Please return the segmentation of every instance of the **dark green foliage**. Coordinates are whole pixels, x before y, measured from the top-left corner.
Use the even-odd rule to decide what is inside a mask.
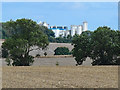
[[[59,66],[59,62],[57,60],[56,65],[57,66]]]
[[[44,55],[47,56],[47,52],[45,52]]]
[[[75,58],[75,59],[79,65],[83,63],[82,62],[86,60],[87,57],[89,57],[93,60],[92,65],[118,65],[120,64],[118,60],[119,60],[120,52],[120,37],[119,35],[120,31],[116,31],[112,30],[109,28],[105,26],[104,27],[100,27],[95,30],[94,32],[86,31],[88,32],[83,32],[81,35],[74,38],[73,43],[74,47],[73,51],[73,55]]]
[[[80,65],[84,62],[82,61],[85,61],[88,56],[90,55],[91,49],[91,38],[92,32],[88,31],[85,31],[87,32],[83,32],[79,37],[79,35],[75,35],[73,39],[72,43],[74,46],[73,50],[72,51],[73,55],[75,58],[76,62]]]
[[[59,47],[54,50],[55,54],[53,55],[69,55],[70,53],[68,48],[64,47]]]
[[[7,59],[4,61],[6,61],[8,66],[11,66],[11,60],[9,58],[5,58]]]
[[[55,36],[54,32],[50,29],[48,29],[48,28],[43,26],[39,26],[39,30],[40,30],[48,36],[48,38],[49,42],[53,42],[62,43],[71,43],[72,39],[73,38],[69,35],[66,37],[59,37],[55,38]],[[14,28],[13,25],[15,24],[14,21],[11,20],[0,24],[0,29],[1,33],[0,34],[0,38],[5,39],[6,39],[12,36],[15,32],[13,29]],[[20,27],[16,28],[19,29],[19,28]],[[12,28],[11,26],[12,24]]]
[[[43,48],[42,49],[46,48],[46,47],[48,44],[48,40],[47,36],[43,33],[41,32],[40,27],[41,26],[37,25],[38,24],[30,19],[18,19],[15,21],[11,21],[9,22],[9,26],[5,28],[10,28],[12,33],[11,37],[10,37],[7,39],[5,41],[2,45],[2,48],[7,50],[8,52],[8,58],[12,59],[13,63],[11,64],[14,66],[30,66],[33,62],[34,61],[32,56],[29,55],[29,52],[33,50],[35,50],[30,47],[37,46],[39,47],[37,49]]]
[[[56,38],[51,36],[48,37],[49,42],[56,42]]]
[[[37,54],[36,57],[40,57],[40,54]]]
[[[95,65],[110,65],[119,64],[117,63],[116,63],[118,59],[117,58],[118,55],[120,50],[120,45],[118,44],[119,42],[118,36],[116,31],[109,29],[111,28],[105,27],[100,27],[95,31],[94,32],[94,33],[92,37],[92,41],[93,43],[92,48],[92,52],[90,57],[95,60],[93,62],[92,64]]]
[[[8,56],[8,51],[7,50],[3,48],[2,51],[2,58],[7,58]]]
[[[43,33],[44,32],[48,37],[49,42],[55,42],[55,36],[54,32],[50,29],[46,28],[48,27],[40,26],[40,31],[41,29]]]
[[[15,22],[11,20],[6,22],[0,23],[1,24],[0,27],[1,27],[0,30],[2,32],[0,38],[5,39],[6,39],[12,36],[13,33],[14,35],[14,32],[13,27],[11,27],[12,24],[12,26],[16,23],[13,23]]]
[[[59,37],[55,38],[55,41],[58,43],[71,43],[72,41],[72,37],[73,36],[69,35],[66,37]]]
[[[47,33],[48,38],[49,37],[52,36],[50,37],[55,37],[55,36],[53,31],[44,26],[40,26],[40,30],[44,32],[46,35]]]

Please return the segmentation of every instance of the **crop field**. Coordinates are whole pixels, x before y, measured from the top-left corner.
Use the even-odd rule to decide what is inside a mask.
[[[37,66],[21,67],[3,66],[2,71],[2,87],[5,88],[118,88],[118,67],[116,66]]]

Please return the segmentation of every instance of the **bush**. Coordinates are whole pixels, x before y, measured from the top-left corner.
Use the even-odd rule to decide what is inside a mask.
[[[59,62],[57,60],[56,65],[57,66],[59,66]]]
[[[40,57],[40,54],[37,54],[36,57]]]
[[[70,55],[70,52],[68,48],[64,47],[59,47],[54,50],[55,54],[53,55]]]
[[[45,52],[44,55],[47,56],[47,52]]]

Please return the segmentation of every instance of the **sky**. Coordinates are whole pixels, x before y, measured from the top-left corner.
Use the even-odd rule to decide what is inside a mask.
[[[18,19],[25,18],[31,19],[37,22],[38,24],[40,21],[44,21],[47,22],[50,26],[54,25],[59,26],[63,25],[64,26],[68,26],[69,30],[70,29],[70,25],[83,25],[83,22],[86,21],[88,22],[88,30],[92,30],[91,31],[95,30],[100,26],[106,26],[111,27],[111,29],[117,30],[118,28],[118,3],[116,2],[33,2],[3,2],[2,5],[2,21],[5,22],[10,20],[10,19],[14,20]]]

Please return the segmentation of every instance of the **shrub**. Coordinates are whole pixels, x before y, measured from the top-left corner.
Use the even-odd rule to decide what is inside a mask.
[[[40,57],[40,54],[36,54],[36,57]]]
[[[69,55],[70,53],[69,49],[66,47],[59,47],[54,50],[55,54],[53,55]]]

